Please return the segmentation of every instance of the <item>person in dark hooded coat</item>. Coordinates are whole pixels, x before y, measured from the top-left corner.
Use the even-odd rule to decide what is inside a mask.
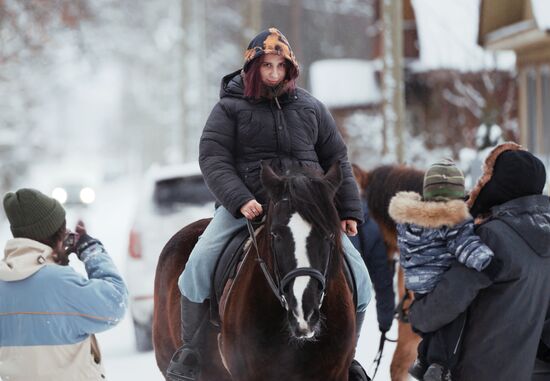
[[[384,334],[390,330],[394,318],[395,302],[395,293],[393,288],[394,266],[388,259],[387,248],[382,235],[380,228],[375,220],[370,214],[366,197],[366,179],[366,173],[357,164],[352,164],[353,173],[361,191],[361,198],[363,210],[363,224],[359,226],[357,235],[350,237],[351,242],[361,254],[366,265],[375,290],[377,318],[380,332]]]
[[[546,180],[546,174],[543,162],[517,144],[508,142],[497,146],[486,159],[482,176],[470,193],[468,204],[471,214],[476,220],[476,233],[502,263],[502,267],[492,281],[486,274],[470,269],[456,262],[443,276],[432,292],[412,304],[409,313],[410,322],[421,331],[428,332],[436,330],[452,321],[466,310],[468,317],[463,336],[462,347],[457,364],[453,372],[453,381],[532,380],[536,362],[550,359],[547,350],[550,345],[550,200],[542,193]],[[548,380],[548,373],[543,378]]]
[[[300,68],[285,36],[275,28],[270,28],[255,36],[246,50],[243,68],[225,76],[222,80],[219,102],[215,105],[206,123],[200,140],[199,161],[206,183],[218,202],[214,217],[195,246],[179,280],[179,287],[182,294],[182,333],[184,344],[174,356],[166,373],[174,380],[195,380],[200,369],[199,356],[191,342],[208,311],[215,265],[222,250],[233,234],[246,226],[246,219],[252,220],[261,215],[268,198],[260,180],[261,162],[265,162],[281,174],[295,167],[305,167],[325,173],[333,163],[340,162],[344,181],[336,193],[336,204],[344,233],[354,236],[363,217],[358,189],[353,177],[347,154],[347,149],[331,115],[321,102],[295,84]],[[342,243],[345,256],[354,278],[357,295],[357,329],[359,333],[371,292],[371,283],[365,263],[346,235],[342,235]],[[365,380],[366,375],[358,363],[354,362],[350,371],[350,380]]]

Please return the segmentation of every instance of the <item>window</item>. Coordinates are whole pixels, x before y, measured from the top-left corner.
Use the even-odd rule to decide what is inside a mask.
[[[204,181],[202,176],[193,176],[191,177],[179,177],[158,181],[155,185],[153,197],[157,208],[165,212],[174,212],[189,204],[196,205],[201,205],[215,200],[211,194]]]

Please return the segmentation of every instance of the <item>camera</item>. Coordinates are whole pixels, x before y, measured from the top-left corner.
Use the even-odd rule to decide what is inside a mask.
[[[79,239],[79,234],[74,232],[69,231],[66,235],[63,242],[63,246],[66,253],[70,253],[75,252],[76,248],[76,245]]]

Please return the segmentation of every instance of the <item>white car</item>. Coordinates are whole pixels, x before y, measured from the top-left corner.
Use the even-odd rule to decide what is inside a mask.
[[[198,163],[190,163],[162,167],[154,166],[145,175],[143,187],[143,194],[139,201],[134,223],[130,232],[126,274],[126,278],[130,295],[130,310],[134,324],[136,343],[136,347],[138,351],[152,350],[151,330],[153,310],[154,279],[158,258],[164,246],[171,237],[183,227],[199,219],[212,216],[214,209],[214,199],[204,182]]]

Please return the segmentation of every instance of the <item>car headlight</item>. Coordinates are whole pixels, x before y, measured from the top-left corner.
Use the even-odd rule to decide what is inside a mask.
[[[86,188],[81,189],[79,196],[81,201],[86,204],[90,204],[94,202],[96,197],[95,192],[92,188],[88,187],[84,187]]]
[[[67,200],[68,196],[67,192],[64,188],[58,187],[52,190],[52,197],[58,201],[62,204],[64,204]]]

